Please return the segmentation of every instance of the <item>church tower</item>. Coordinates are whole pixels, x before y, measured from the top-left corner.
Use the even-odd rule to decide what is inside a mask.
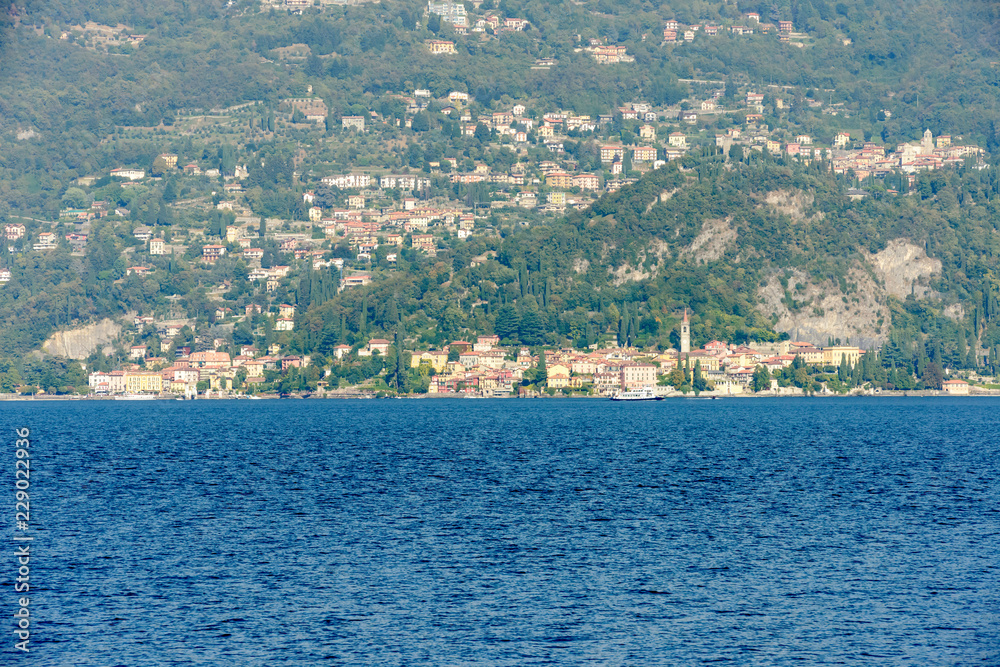
[[[925,154],[929,154],[933,153],[933,137],[930,129],[926,129],[923,135],[921,146]]]
[[[680,355],[686,355],[690,353],[690,326],[687,308],[685,308],[683,318],[681,325],[680,338],[681,342],[680,345]]]

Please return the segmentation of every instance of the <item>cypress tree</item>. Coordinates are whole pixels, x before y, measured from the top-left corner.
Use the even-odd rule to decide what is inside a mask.
[[[400,327],[395,334],[395,345],[396,361],[394,375],[394,381],[397,392],[404,393],[408,391],[408,377],[406,371],[404,356],[403,343],[402,327]]]
[[[544,349],[539,351],[539,361],[537,367],[536,379],[535,382],[539,385],[544,384],[547,380],[547,374],[545,353]]]
[[[700,360],[696,360],[693,371],[692,386],[695,392],[696,396],[702,391],[707,388],[707,383],[702,376]]]

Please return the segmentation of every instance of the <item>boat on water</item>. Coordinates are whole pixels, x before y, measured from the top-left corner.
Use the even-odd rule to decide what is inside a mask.
[[[124,394],[126,395],[115,396],[114,400],[123,401],[145,401],[156,400],[158,396],[151,394]]]
[[[620,391],[611,396],[611,400],[616,401],[640,401],[663,400],[663,396],[656,394],[652,388],[646,387],[644,388],[625,391]]]

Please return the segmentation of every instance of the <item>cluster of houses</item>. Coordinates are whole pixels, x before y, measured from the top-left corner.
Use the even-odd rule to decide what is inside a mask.
[[[290,13],[301,14],[306,10],[312,8],[317,1],[320,6],[358,6],[370,2],[374,2],[377,0],[264,0],[264,4],[266,4],[277,9],[284,9]]]
[[[896,172],[907,174],[912,188],[918,173],[964,164],[969,157],[980,159],[984,151],[976,145],[952,145],[950,135],[940,135],[935,139],[929,129],[925,131],[920,143],[902,143],[892,151],[887,151],[886,147],[869,141],[855,148],[849,132],[836,133],[831,146],[817,146],[810,135],[797,135],[794,141],[783,143],[766,132],[731,128],[725,133],[716,135],[716,145],[726,151],[735,145],[741,145],[751,149],[794,158],[801,161],[826,160],[833,172],[839,174],[853,173],[857,179],[863,180],[871,176],[881,177]],[[748,114],[748,119],[755,114]]]
[[[600,39],[590,39],[588,45],[584,50],[590,54],[592,58],[601,64],[607,64],[630,63],[635,61],[634,56],[628,54],[626,46],[620,45],[610,45],[606,44],[606,40]]]
[[[846,150],[850,137],[844,133],[837,134],[834,144],[839,150],[833,150],[830,156],[832,170],[836,173],[841,174],[852,171],[858,179],[862,180],[870,176],[882,176],[897,171],[909,175],[911,187],[917,173],[963,164],[970,157],[979,158],[983,152],[977,145],[953,145],[949,135],[940,135],[935,139],[929,129],[926,129],[920,143],[906,143],[898,145],[893,152],[887,153],[885,148],[871,142],[865,142],[861,149]]]
[[[137,47],[144,42],[146,35],[133,33],[132,29],[122,24],[112,26],[100,24],[93,21],[88,21],[81,25],[70,26],[68,30],[62,31],[59,36],[59,40],[68,41],[73,37],[73,42],[95,51],[100,47],[121,46],[126,44]]]
[[[5,225],[3,237],[8,241],[8,252],[14,253],[18,249],[13,243],[25,238],[27,228],[21,223],[10,223]],[[59,238],[56,233],[48,231],[38,233],[37,240],[30,246],[36,251],[49,251],[58,247]],[[64,235],[72,251],[77,254],[82,254],[87,242],[87,235],[79,232],[71,232]]]
[[[753,347],[712,341],[699,350],[689,350],[689,331],[686,319],[682,327],[681,349],[658,353],[619,347],[583,351],[564,349],[546,352],[546,389],[587,391],[600,395],[612,395],[620,391],[655,387],[676,368],[686,368],[691,372],[697,364],[702,375],[716,393],[734,395],[749,391],[756,368],[762,366],[772,372],[794,364],[797,356],[807,365],[838,366],[843,363],[855,365],[864,353],[860,348],[842,345],[819,348],[807,342],[789,342],[758,344]],[[433,369],[429,393],[469,392],[487,396],[508,395],[518,387],[526,371],[537,366],[539,359],[524,348],[517,350],[501,347],[497,336],[480,336],[475,343],[457,341],[440,350],[412,353],[411,364],[415,369],[425,365]],[[458,349],[457,360],[449,361],[449,352]]]
[[[666,21],[663,32],[663,38],[666,43],[692,42],[697,34],[715,36],[727,30],[734,35],[749,35],[758,32],[765,33],[777,31],[781,41],[788,42],[794,28],[792,21],[780,20],[777,25],[761,22],[759,14],[751,12],[744,15],[744,23],[736,23],[726,26],[710,22],[686,25],[674,20]],[[530,22],[522,18],[500,16],[494,13],[488,13],[477,19],[471,21],[464,4],[450,0],[432,1],[428,3],[426,13],[440,16],[442,22],[450,25],[456,34],[521,32],[530,27]],[[590,38],[587,46],[580,49],[590,54],[599,64],[631,63],[635,61],[634,56],[628,54],[626,46],[607,43],[606,39]],[[426,43],[431,54],[456,54],[454,42],[443,40],[431,40]]]
[[[709,22],[686,25],[676,20],[669,20],[664,23],[663,38],[666,43],[683,42],[693,42],[698,34],[703,34],[707,36],[716,36],[727,31],[735,35],[750,35],[757,32],[766,34],[777,30],[781,41],[787,42],[794,30],[793,21],[779,20],[777,26],[770,23],[762,23],[760,15],[754,11],[744,14],[742,23],[733,23],[726,25],[718,23]]]
[[[129,363],[118,371],[90,373],[89,382],[92,392],[99,395],[136,394],[170,392],[191,396],[197,392],[199,382],[212,391],[229,392],[240,386],[238,378],[244,378],[243,388],[265,383],[264,371],[286,371],[292,367],[301,367],[309,364],[309,358],[292,355],[280,355],[281,346],[275,342],[263,353],[252,345],[241,345],[237,356],[219,350],[225,345],[224,339],[213,339],[211,350],[194,351],[188,346],[177,347],[172,360],[152,355],[150,347],[142,344],[132,345],[129,351]],[[191,322],[185,320],[158,320],[148,315],[136,315],[133,320],[136,331],[141,332],[148,327],[154,328],[164,346]],[[275,331],[290,331],[294,327],[295,305],[281,304],[272,316]],[[220,305],[215,314],[217,322],[237,316],[230,309]],[[245,306],[245,317],[263,313],[263,308],[258,303]]]
[[[626,155],[639,172],[660,167],[668,161],[682,157],[689,148],[686,133],[673,132],[658,146],[656,122],[661,118],[650,104],[642,102],[627,103],[612,113],[593,116],[562,111],[547,112],[538,117],[529,117],[523,104],[514,104],[509,108],[475,116],[467,109],[469,94],[453,90],[447,97],[440,98],[441,112],[458,120],[465,135],[473,136],[481,126],[502,142],[507,141],[520,151],[532,140],[548,148],[557,159],[528,164],[520,161],[503,170],[495,170],[483,163],[476,163],[461,170],[464,161],[456,157],[446,157],[430,164],[431,173],[439,173],[444,164],[448,162],[451,182],[464,184],[485,183],[513,187],[517,194],[508,200],[510,204],[528,208],[542,206],[543,210],[562,211],[568,206],[583,208],[593,202],[593,197],[576,197],[571,194],[550,193],[543,205],[532,190],[543,184],[555,189],[577,189],[588,192],[615,191],[630,181],[624,176]],[[601,158],[612,178],[592,173],[568,171],[575,163],[567,158],[563,143],[572,132],[592,132],[613,122],[617,113],[624,120],[638,120],[643,123],[637,130],[643,145],[609,144],[600,148]],[[414,175],[384,175],[379,177],[360,172],[324,177],[323,183],[343,189],[392,188],[419,190],[430,180]],[[406,104],[408,113],[415,114],[427,108],[433,100],[430,91],[418,89],[411,95],[396,96]],[[363,207],[364,197],[353,196],[348,202],[349,209]],[[412,117],[404,122],[411,126]],[[493,205],[508,205],[501,201]]]
[[[464,3],[451,0],[442,0],[438,2],[430,0],[426,8],[426,15],[438,15],[442,23],[449,24],[456,34],[466,35],[470,33],[487,33],[522,32],[530,27],[530,22],[523,18],[509,17],[503,17],[491,11],[478,18],[471,19]]]
[[[122,370],[91,373],[88,378],[88,384],[94,394],[99,396],[172,393],[180,394],[190,397],[198,393],[200,383],[209,390],[225,393],[233,391],[242,372],[244,386],[249,387],[265,383],[264,370],[285,371],[292,367],[301,367],[308,364],[308,358],[291,355],[286,356],[256,355],[256,349],[251,346],[242,346],[240,355],[231,358],[229,353],[212,350],[191,353],[188,348],[179,349],[177,358],[169,365],[165,365],[165,360],[158,358],[145,358],[145,367],[160,366],[159,370],[146,370],[138,364],[129,364]],[[137,346],[133,351],[133,357],[143,352]]]

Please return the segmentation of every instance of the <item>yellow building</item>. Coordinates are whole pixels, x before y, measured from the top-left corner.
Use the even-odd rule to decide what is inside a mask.
[[[442,372],[446,369],[448,361],[448,353],[445,351],[428,351],[418,354],[414,352],[411,357],[411,367],[418,368],[422,363],[430,366],[438,373]]]
[[[789,352],[797,357],[800,357],[804,363],[812,365],[820,364],[824,364],[824,351],[816,348],[801,347]]]
[[[219,375],[214,375],[209,378],[210,385],[210,389],[216,391],[232,391],[233,386],[233,382],[232,378]]]
[[[856,365],[864,351],[859,348],[850,346],[832,346],[823,348],[823,364],[828,365],[839,366],[844,358],[852,366]]]
[[[717,355],[705,352],[695,351],[686,355],[686,359],[691,369],[693,369],[696,362],[700,362],[700,367],[702,371],[716,371],[721,370],[721,361]],[[745,365],[747,364],[737,361],[737,365]]]
[[[559,389],[570,386],[570,370],[565,366],[557,364],[552,366],[547,369],[547,387]]]
[[[966,382],[962,380],[948,380],[943,383],[943,388],[945,392],[951,395],[969,395],[970,385]]]
[[[573,176],[565,172],[560,171],[556,172],[551,172],[545,176],[545,184],[554,188],[568,188],[573,187]]]
[[[160,393],[162,390],[162,376],[156,372],[142,372],[130,373],[125,376],[126,393],[134,394],[143,393]]]
[[[453,54],[457,53],[454,42],[439,40],[433,40],[428,42],[428,47],[431,54]]]

